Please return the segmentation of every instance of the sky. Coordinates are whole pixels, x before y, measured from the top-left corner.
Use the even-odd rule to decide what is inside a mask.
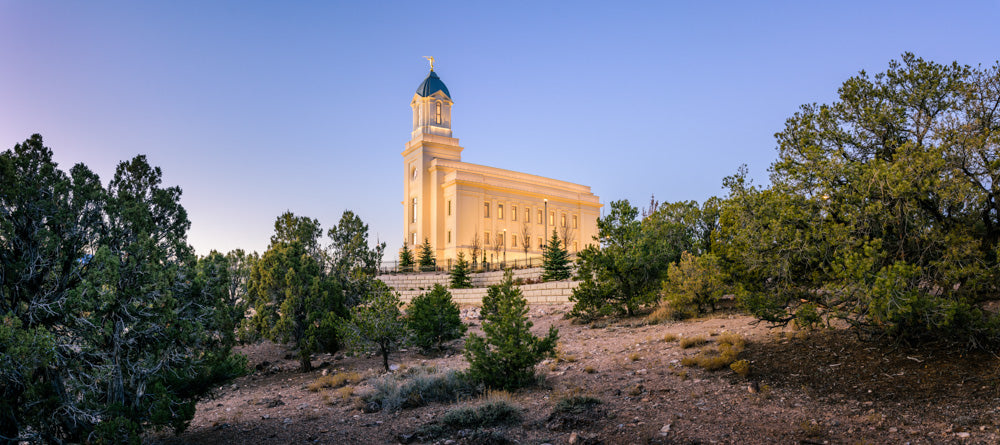
[[[935,62],[993,66],[1000,57],[1000,1],[587,2],[351,1],[97,1],[0,0],[0,151],[40,133],[63,170],[82,162],[108,181],[118,163],[142,153],[163,171],[164,186],[179,186],[192,224],[187,238],[199,254],[236,249],[264,252],[276,217],[286,211],[318,219],[325,229],[336,224],[344,210],[352,210],[369,225],[370,239],[386,241],[389,261],[403,241],[402,151],[412,129],[410,99],[429,70],[424,56],[435,56],[435,69],[453,95],[453,132],[464,148],[462,160],[589,185],[604,205],[623,198],[643,207],[653,194],[660,201],[697,200],[723,195],[722,180],[746,163],[756,184],[768,183],[767,168],[775,158],[775,134],[802,104],[835,102],[839,85],[860,71],[879,73],[906,51]]]

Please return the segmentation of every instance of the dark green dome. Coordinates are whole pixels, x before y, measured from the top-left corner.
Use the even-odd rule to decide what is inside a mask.
[[[438,91],[442,91],[450,100],[451,98],[450,93],[445,85],[433,70],[432,70],[416,90],[416,93],[422,97],[427,97]]]

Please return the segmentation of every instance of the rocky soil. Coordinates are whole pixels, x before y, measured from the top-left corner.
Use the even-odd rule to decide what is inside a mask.
[[[804,332],[769,328],[744,315],[724,314],[699,320],[646,325],[639,320],[623,320],[597,326],[574,324],[564,317],[569,305],[534,306],[529,313],[539,335],[553,325],[560,329],[560,358],[548,360],[537,367],[542,379],[537,387],[512,394],[511,399],[522,411],[522,419],[513,425],[491,428],[493,443],[549,444],[684,444],[707,443],[760,444],[782,443],[816,444],[863,443],[1000,443],[1000,361],[993,355],[924,347],[918,349],[860,340],[844,329]],[[148,438],[151,443],[258,444],[285,443],[362,444],[398,443],[455,407],[477,404],[477,400],[431,405],[394,412],[363,413],[358,398],[381,373],[379,357],[317,356],[312,373],[297,372],[298,363],[284,346],[265,343],[242,348],[256,372],[216,390],[213,398],[202,401],[188,430],[178,436],[165,432]],[[749,360],[751,373],[745,379],[727,368],[711,372],[681,365],[682,358],[697,355],[699,347],[682,348],[679,340],[700,335],[711,341],[726,333],[736,333],[748,340],[739,358]],[[410,349],[391,357],[401,372],[422,365],[440,369],[462,369],[468,366],[461,355],[462,341],[455,341],[448,352],[430,358]],[[358,372],[363,380],[340,389],[310,390],[306,387],[325,374]],[[603,402],[580,413],[556,413],[553,409],[560,399],[576,395],[592,396]],[[435,440],[440,444],[484,443],[483,437],[464,430]],[[479,332],[475,308],[462,310],[471,332]]]

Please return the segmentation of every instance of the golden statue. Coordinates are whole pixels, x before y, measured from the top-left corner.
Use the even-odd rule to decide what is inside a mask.
[[[433,71],[434,71],[434,57],[432,56],[424,56],[424,58],[428,60],[430,64],[430,70]]]

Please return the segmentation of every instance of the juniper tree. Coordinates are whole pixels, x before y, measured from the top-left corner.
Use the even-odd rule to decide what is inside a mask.
[[[162,173],[142,156],[120,163],[106,189],[97,176],[80,163],[67,175],[58,169],[41,137],[36,135],[0,155],[0,319],[0,434],[10,441],[139,443],[145,429],[184,429],[193,415],[196,400],[206,388],[239,371],[242,363],[231,355],[216,316],[220,295],[209,282],[198,277],[195,257],[185,239],[190,224],[180,201],[179,187],[161,188]]]
[[[390,371],[388,359],[391,353],[397,351],[406,339],[406,325],[400,309],[401,303],[397,294],[385,284],[378,282],[360,305],[352,308],[350,320],[341,329],[344,336],[354,349],[377,352],[382,358],[385,371]]]

